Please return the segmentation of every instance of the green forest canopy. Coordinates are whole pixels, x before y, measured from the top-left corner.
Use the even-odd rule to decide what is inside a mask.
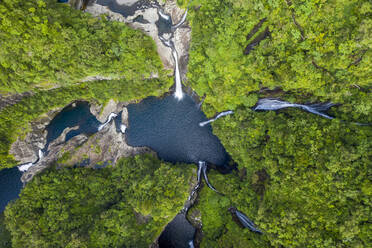
[[[121,159],[114,168],[93,169],[81,168],[51,168],[36,177],[22,190],[20,198],[8,205],[5,211],[6,224],[12,235],[12,247],[44,248],[73,247],[79,248],[90,247],[148,247],[160,234],[167,223],[171,221],[182,207],[188,195],[190,181],[195,171],[192,167],[184,164],[173,164],[162,162],[152,155],[146,154],[144,155]]]
[[[209,116],[226,109],[233,109],[235,114],[213,123],[214,132],[219,138],[238,166],[239,171],[226,176],[211,171],[210,180],[225,196],[217,195],[206,187],[202,189],[199,204],[190,211],[200,210],[202,217],[204,234],[201,247],[367,247],[371,242],[371,192],[372,130],[370,126],[363,127],[336,120],[327,120],[293,108],[276,112],[254,112],[250,109],[261,96],[276,96],[294,102],[330,101],[343,104],[332,108],[331,113],[339,119],[372,123],[371,70],[371,51],[372,7],[370,2],[353,0],[332,1],[314,0],[294,1],[192,0],[189,18],[192,28],[192,40],[189,65],[188,81],[198,94],[207,96],[203,108]],[[1,131],[17,123],[10,133],[1,132],[1,164],[12,163],[7,151],[22,127],[49,108],[53,94],[60,95],[55,106],[61,106],[76,98],[107,100],[112,94],[121,99],[144,97],[154,91],[161,95],[169,82],[150,81],[151,87],[134,76],[138,80],[109,81],[90,83],[39,93],[0,113],[3,119]],[[36,195],[29,188],[50,193],[50,186],[39,182],[50,182],[62,189],[73,184],[83,184],[70,190],[78,195],[94,185],[82,182],[53,182],[59,175],[50,169],[26,187],[21,198],[7,209],[8,216],[16,216],[7,220],[7,224],[13,235],[14,247],[26,240],[16,234],[24,227],[30,236],[36,234],[25,224],[34,223],[41,228],[46,228],[43,218],[35,207],[36,215],[26,216],[16,210],[22,203],[34,205],[30,199]],[[99,230],[102,235],[107,235],[100,244],[113,246],[127,239],[138,240],[138,232],[149,241],[156,233],[135,225],[126,231],[135,230],[130,237],[119,236],[119,228],[111,232],[102,231],[101,218],[96,218],[89,223],[99,223],[69,237],[63,237],[55,242],[69,242],[73,245],[91,244],[96,240],[86,238],[86,234]],[[233,205],[248,215],[266,233],[261,236],[239,227],[226,209]],[[69,178],[92,173],[94,179],[112,172],[75,169],[64,169],[61,177]],[[270,32],[269,36],[253,48],[248,55],[244,55],[245,48],[267,28]],[[98,178],[110,187],[93,191],[105,198],[115,197],[120,193],[111,191],[111,187],[121,187]],[[132,223],[131,215],[123,222],[112,222],[111,217],[118,219],[114,214],[106,218],[109,224],[115,225]],[[246,39],[251,30],[263,18],[267,18],[255,35]],[[39,245],[48,246],[56,234],[51,234],[45,240],[35,239]],[[262,93],[264,87],[272,89],[279,87],[283,90],[274,95]],[[82,75],[71,73],[71,80],[65,79],[68,85],[91,73]],[[39,84],[31,80],[23,83],[21,79],[17,85],[27,85],[27,90]],[[129,95],[123,90],[117,94],[116,87],[129,86],[133,82]],[[79,216],[66,210],[66,214],[80,224]],[[77,13],[73,22],[78,22],[87,15]],[[116,25],[104,21],[107,33]],[[167,166],[168,173],[176,173],[179,167]],[[143,178],[143,183],[156,184],[153,178]],[[66,231],[63,221],[52,226]],[[141,169],[132,166],[134,175],[142,175]],[[95,200],[97,195],[86,195],[84,200]],[[128,213],[128,209],[118,203],[118,210]],[[150,211],[163,211],[163,207],[149,207]],[[18,91],[16,87],[5,86],[9,92]],[[40,107],[36,104],[38,99],[46,99]],[[18,7],[23,11],[26,3],[18,3]],[[53,208],[53,203],[49,201],[45,209]],[[133,192],[142,193],[142,189],[132,188]],[[85,216],[95,216],[88,209]],[[186,1],[178,0],[179,4],[186,5]],[[136,41],[138,46],[147,41]],[[105,207],[99,206],[99,210],[106,211]],[[159,83],[163,87],[156,92]],[[133,178],[127,182],[134,185]],[[52,7],[63,9],[50,3]],[[71,96],[66,100],[61,96]],[[64,197],[55,192],[56,197]],[[65,204],[76,204],[72,201]]]
[[[371,242],[371,191],[372,131],[371,126],[363,127],[335,120],[331,121],[296,109],[289,109],[276,112],[254,112],[250,109],[260,97],[278,97],[294,102],[304,103],[308,102],[331,101],[343,105],[331,108],[331,114],[342,120],[372,123],[371,64],[371,24],[372,4],[367,1],[263,1],[197,0],[191,2],[190,15],[193,41],[191,45],[188,78],[191,85],[199,95],[207,94],[203,108],[209,116],[227,109],[234,110],[234,114],[212,123],[215,133],[238,165],[239,171],[228,176],[211,173],[210,180],[227,196],[218,196],[204,187],[198,205],[193,211],[200,210],[202,217],[204,236],[201,247],[367,247]],[[252,218],[265,233],[261,236],[238,227],[227,210],[231,206],[235,206]],[[255,46],[248,55],[244,55],[245,47],[266,30],[271,34]],[[248,34],[263,18],[267,18],[253,37]],[[272,90],[279,87],[283,90],[261,91],[265,87]]]
[[[119,22],[112,22],[102,18],[93,18],[90,14],[75,10],[64,4],[60,4],[55,0],[2,0],[0,4],[0,94],[30,91],[37,89],[48,89],[77,83],[88,76],[107,76],[115,78],[126,78],[127,80],[148,78],[154,72],[162,73],[162,68],[160,60],[156,52],[154,43],[150,37],[146,36],[139,31],[134,30]]]

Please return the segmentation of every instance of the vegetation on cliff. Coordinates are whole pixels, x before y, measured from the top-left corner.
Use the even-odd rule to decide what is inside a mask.
[[[188,80],[199,95],[207,94],[205,102],[212,106],[214,110],[221,111],[243,105],[248,107],[255,103],[255,99],[249,94],[265,87],[273,89],[279,87],[296,95],[306,95],[305,101],[330,101],[343,104],[346,111],[345,118],[355,120],[372,112],[372,104],[370,92],[371,58],[372,51],[371,22],[372,6],[370,2],[357,0],[331,1],[315,1],[311,0],[301,1],[265,1],[259,0],[247,1],[225,0],[196,0],[191,2],[192,7],[190,13],[192,28],[192,41],[190,55]],[[270,34],[250,51],[248,55],[244,54],[246,46],[267,29]],[[250,32],[256,27],[257,32]]]
[[[219,138],[238,166],[239,171],[229,175],[210,174],[210,181],[227,196],[216,195],[205,187],[201,192],[200,201],[196,208],[202,213],[203,233],[202,247],[365,247],[371,243],[370,216],[372,141],[372,126],[359,126],[337,120],[329,120],[295,109],[287,109],[276,112],[254,112],[250,109],[259,97],[272,96],[299,103],[329,101],[342,104],[331,109],[331,114],[342,120],[372,123],[371,68],[371,25],[372,4],[367,1],[237,1],[197,0],[192,2],[191,12],[192,38],[188,78],[191,85],[200,95],[206,94],[204,109],[209,115],[228,109],[235,110],[234,115],[225,117],[213,123],[214,132]],[[238,227],[227,209],[232,205],[248,215],[264,232],[263,236]],[[279,87],[284,91],[262,91],[265,87],[272,90]],[[259,42],[258,35],[263,39]]]
[[[16,166],[16,162],[9,153],[10,146],[18,136],[24,134],[29,128],[29,122],[52,109],[64,106],[76,99],[83,99],[103,103],[110,98],[125,101],[140,99],[150,95],[160,96],[171,86],[171,80],[166,78],[154,43],[151,38],[118,22],[107,21],[106,18],[93,18],[88,14],[68,7],[53,0],[9,1],[0,1],[0,40],[1,44],[0,61],[0,94],[19,92],[32,91],[32,95],[24,98],[19,102],[0,110],[0,168]],[[98,75],[112,77],[116,80],[105,80],[94,82],[80,82],[84,77]],[[160,79],[151,79],[152,73],[157,73]]]
[[[58,3],[54,0],[32,0],[28,1],[14,0],[5,0],[0,2],[0,39],[1,43],[0,62],[0,94],[30,91],[37,89],[48,89],[77,83],[88,76],[108,76],[116,78],[124,77],[128,80],[147,78],[153,73],[161,73],[162,69],[160,59],[156,52],[154,42],[147,36],[138,31],[132,29],[122,23],[109,21],[104,18],[93,18],[88,14],[71,8],[67,5]]]
[[[0,213],[0,248],[10,248],[11,246],[11,236],[9,232],[6,228],[4,220],[4,214],[2,213]]]
[[[83,168],[52,168],[35,177],[21,193],[20,198],[8,205],[5,211],[6,224],[12,235],[12,247],[49,247],[53,248],[62,247],[147,247],[158,237],[165,226],[181,209],[188,196],[191,179],[195,171],[189,166],[182,164],[175,165],[159,161],[154,155],[145,154],[140,156],[121,159],[114,168],[105,168],[96,170]]]
[[[122,101],[128,101],[136,99],[141,99],[149,95],[153,95],[158,96],[162,94],[167,90],[171,83],[170,81],[154,79],[142,80],[131,80],[122,79],[118,80],[105,80],[81,83],[76,85],[54,89],[46,91],[39,91],[31,96],[23,98],[20,102],[2,109],[0,113],[0,168],[11,167],[18,165],[9,152],[11,144],[21,135],[25,133],[29,128],[29,122],[52,109],[63,107],[76,99],[87,100],[93,102],[104,103],[111,99]]]
[[[204,187],[197,208],[201,211],[204,235],[202,247],[336,247],[366,247],[371,241],[371,232],[369,228],[372,188],[370,179],[372,155],[372,129],[325,119],[296,110],[287,110],[278,114],[274,112],[254,112],[243,108],[237,110],[234,115],[220,120],[213,125],[214,131],[221,139],[227,150],[238,165],[239,170],[230,175],[221,175],[217,173],[209,173],[209,180],[222,192],[227,196],[219,196]],[[263,231],[264,235],[258,235],[247,230],[243,230],[235,223],[227,209],[233,205],[248,215]]]

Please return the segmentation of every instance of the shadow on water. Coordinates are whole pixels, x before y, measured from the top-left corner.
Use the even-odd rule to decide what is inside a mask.
[[[195,235],[196,229],[189,223],[184,214],[178,214],[166,227],[162,233],[158,240],[159,247],[164,248],[189,248],[193,247],[193,240]]]
[[[131,104],[128,106],[129,118],[129,126],[126,133],[128,144],[132,146],[147,146],[157,152],[159,157],[164,160],[170,162],[197,163],[200,161],[205,161],[214,165],[220,170],[225,170],[230,159],[227,153],[217,137],[212,133],[212,129],[210,125],[200,127],[199,123],[207,120],[205,114],[199,109],[197,105],[190,96],[185,95],[182,101],[178,101],[174,96],[170,95],[160,99],[153,97],[146,98],[138,104]]]
[[[96,3],[103,6],[107,6],[110,10],[116,13],[118,13],[126,17],[134,15],[135,11],[140,9],[144,9],[150,7],[151,7],[151,3],[149,1],[143,0],[135,2],[131,5],[120,4],[115,0],[97,0]]]
[[[88,134],[92,134],[98,131],[98,126],[101,124],[96,118],[90,111],[90,106],[88,102],[79,101],[71,104],[64,108],[61,112],[56,115],[46,128],[47,132],[47,144],[43,150],[47,150],[49,143],[51,142],[60,136],[65,128],[70,127],[79,126],[78,130],[72,130],[66,134],[65,142],[66,142],[70,139],[82,133]]]
[[[0,213],[4,211],[7,204],[12,200],[18,198],[20,192],[23,185],[21,181],[22,172],[19,171],[17,167],[13,167],[15,168],[8,169],[4,169],[0,171]]]

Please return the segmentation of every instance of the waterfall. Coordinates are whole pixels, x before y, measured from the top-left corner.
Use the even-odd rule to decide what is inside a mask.
[[[39,159],[37,160],[41,160],[44,156],[44,154],[40,148],[38,153],[39,155]]]
[[[19,171],[24,172],[25,172],[41,160],[43,159],[44,155],[44,154],[40,148],[38,152],[38,157],[35,162],[31,162],[27,163],[17,166]]]
[[[189,244],[189,248],[194,248],[193,240],[192,240],[190,242],[189,240],[188,246]]]
[[[120,130],[123,134],[126,132],[126,127],[127,129],[126,125],[122,124],[121,123]]]
[[[203,176],[208,187],[210,188],[217,193],[221,194],[210,184],[210,183],[207,176],[207,165],[205,161],[199,161],[198,164],[197,179],[197,183],[195,187],[192,190],[188,198],[188,201],[192,200],[192,199],[199,189],[201,185],[202,175],[203,173]],[[180,212],[186,213],[192,205],[192,202],[190,205],[186,206],[184,206],[183,210]]]
[[[159,16],[160,17],[165,20],[167,21],[171,21],[171,17],[168,15],[164,13],[162,9],[158,7],[157,12]]]
[[[180,23],[178,23],[174,25],[173,24],[171,28],[173,32],[183,24],[186,20],[187,15],[188,11],[188,9],[187,9],[179,22]]]
[[[24,172],[28,170],[28,169],[34,165],[31,161],[30,163],[23,164],[18,166],[18,170],[22,172]]]
[[[250,229],[251,231],[259,233],[259,234],[263,234],[263,232],[257,228],[255,224],[243,213],[238,210],[234,207],[229,208],[229,210],[232,214],[236,216],[240,223],[246,228]]]
[[[277,99],[267,98],[263,98],[258,101],[256,105],[253,109],[254,111],[261,110],[267,111],[272,110],[278,110],[284,108],[293,107],[302,109],[306,111],[323,117],[329,119],[333,119],[335,118],[328,115],[321,112],[322,111],[326,111],[330,108],[336,104],[330,103],[325,103],[308,105],[300,104],[294,104],[284,101]]]
[[[172,56],[174,60],[175,64],[174,74],[176,87],[174,95],[176,99],[180,100],[183,98],[182,83],[179,69],[178,54],[173,42],[171,40],[177,28],[179,28],[186,20],[188,10],[186,10],[180,21],[176,24],[171,26],[171,38],[167,39],[159,35],[158,37],[163,44],[168,47],[171,48],[172,52]],[[168,21],[172,21],[170,16],[164,13],[163,12],[159,7],[157,12],[159,16],[163,19]]]
[[[173,46],[172,53],[173,57],[175,61],[175,81],[176,85],[175,96],[178,100],[181,100],[183,97],[182,85],[181,80],[179,69],[178,60],[178,55],[176,50]]]
[[[113,118],[117,117],[117,114],[113,113],[111,113],[108,118],[106,122],[102,124],[98,127],[98,131],[101,131]]]
[[[212,122],[213,122],[218,119],[224,116],[229,115],[234,113],[233,111],[229,110],[230,111],[225,111],[220,113],[215,117],[207,121],[201,122],[199,124],[200,127],[202,127]]]

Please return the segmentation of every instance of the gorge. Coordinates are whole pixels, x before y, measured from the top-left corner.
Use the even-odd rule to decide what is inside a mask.
[[[85,12],[75,19],[87,18],[86,25],[93,25],[79,34],[94,33],[86,42],[106,41],[114,37],[119,40],[114,44],[106,43],[102,54],[110,55],[116,69],[109,69],[107,74],[95,73],[83,78],[73,85],[55,86],[47,80],[42,81],[49,88],[38,91],[12,103],[19,113],[41,108],[28,103],[28,99],[40,99],[40,105],[50,102],[51,106],[26,119],[27,126],[19,124],[9,131],[13,136],[2,133],[0,137],[4,144],[11,142],[10,150],[3,144],[1,161],[9,167],[12,155],[20,166],[0,171],[0,214],[10,202],[4,216],[13,234],[27,217],[13,207],[32,200],[31,188],[35,191],[35,203],[29,206],[40,218],[40,229],[47,230],[54,223],[71,223],[72,230],[80,230],[73,213],[82,213],[77,218],[90,218],[95,223],[81,229],[88,230],[84,235],[78,233],[60,241],[71,244],[108,245],[106,237],[112,247],[136,243],[141,247],[242,247],[300,246],[312,239],[320,239],[319,244],[349,242],[339,237],[345,234],[341,230],[366,230],[347,228],[353,223],[363,227],[366,220],[363,210],[350,213],[351,206],[366,206],[369,183],[366,172],[370,154],[368,138],[371,132],[368,99],[368,88],[354,87],[339,95],[324,94],[319,87],[315,90],[305,83],[294,90],[295,83],[289,86],[284,83],[287,79],[275,66],[295,65],[297,63],[276,59],[272,43],[280,33],[270,18],[265,18],[257,25],[259,14],[252,18],[242,2],[197,1],[193,3],[182,1],[150,1],[99,0],[95,1],[68,1]],[[242,53],[247,27],[270,33],[269,38],[255,43],[248,53]],[[136,48],[139,52],[132,51],[131,46],[143,35],[139,33],[117,35],[120,28],[120,21],[152,38]],[[45,221],[59,211],[47,195],[52,195],[68,211],[55,221]],[[266,93],[261,90],[273,80],[285,86],[277,92]],[[326,81],[334,75],[347,75],[337,71],[323,70],[322,80]],[[132,61],[143,58],[140,71],[125,66]],[[99,36],[111,23],[116,27],[116,34]],[[363,237],[356,233],[350,234],[350,239],[363,244]],[[34,232],[25,227],[24,240],[33,239]],[[6,126],[12,123],[5,114],[1,117]],[[52,243],[58,233],[46,232]],[[149,57],[156,51],[157,68]],[[267,68],[254,68],[263,61],[267,64]],[[57,104],[51,105],[55,98],[45,98],[49,93],[55,96]],[[80,203],[76,189],[84,193]],[[297,28],[290,21],[285,27]],[[120,65],[120,54],[127,56]],[[97,23],[102,21],[105,26],[101,30]],[[10,103],[3,113],[13,109]],[[13,201],[23,188],[20,199]],[[55,74],[66,74],[61,68]],[[342,228],[336,229],[335,224],[342,223]],[[106,63],[100,67],[107,68],[112,64]],[[293,13],[287,19],[291,20],[295,18]],[[279,47],[296,43],[287,42]],[[305,231],[298,235],[297,228]],[[57,99],[59,90],[62,97]]]

